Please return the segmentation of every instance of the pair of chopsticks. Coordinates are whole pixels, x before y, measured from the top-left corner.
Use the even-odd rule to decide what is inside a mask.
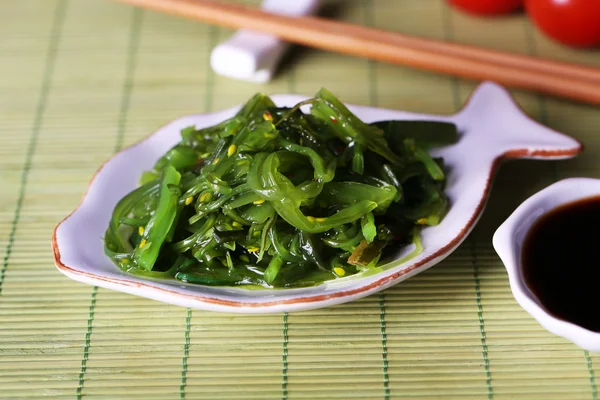
[[[484,49],[475,47],[407,36],[398,33],[315,17],[292,17],[264,12],[259,9],[208,0],[117,0],[125,3],[230,28],[245,29],[271,34],[289,42],[322,49],[436,72],[474,80],[491,80],[508,87],[525,89],[594,104],[600,104],[600,69]]]

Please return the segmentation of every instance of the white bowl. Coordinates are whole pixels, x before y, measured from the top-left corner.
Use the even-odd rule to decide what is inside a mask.
[[[359,274],[326,282],[315,287],[272,290],[253,290],[231,287],[211,287],[181,283],[177,281],[156,281],[128,275],[117,268],[104,253],[102,239],[114,206],[126,194],[136,187],[140,174],[151,167],[164,152],[180,140],[180,129],[192,125],[203,127],[215,124],[233,115],[239,107],[213,113],[182,117],[161,128],[151,136],[114,156],[96,173],[80,206],[56,227],[53,237],[53,247],[56,265],[61,272],[75,280],[183,306],[217,311],[259,313],[305,310],[351,301],[380,291],[428,268],[445,258],[463,241],[478,220],[485,206],[495,171],[503,159],[516,158],[556,159],[573,157],[581,151],[580,142],[545,127],[527,117],[515,104],[506,90],[492,83],[483,83],[476,91],[462,110],[451,116],[425,115],[386,109],[348,105],[350,109],[366,122],[394,119],[419,119],[449,121],[457,124],[460,134],[459,143],[436,150],[435,155],[442,156],[449,168],[446,192],[451,204],[448,214],[438,226],[427,228],[422,231],[423,253],[405,263],[391,262],[372,275]],[[277,95],[271,97],[278,106],[291,106],[307,97],[292,95]]]
[[[558,182],[542,190],[524,201],[502,225],[496,231],[493,238],[493,246],[507,269],[511,290],[518,303],[546,329],[552,333],[565,338],[573,342],[584,349],[595,352],[600,351],[600,333],[591,331],[567,321],[557,318],[548,312],[539,300],[529,289],[525,283],[522,272],[521,255],[523,243],[530,228],[541,216],[561,205],[589,197],[600,195],[600,180],[587,178],[570,178]]]

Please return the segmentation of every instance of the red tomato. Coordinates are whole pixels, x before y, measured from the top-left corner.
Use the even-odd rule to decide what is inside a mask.
[[[507,14],[515,11],[520,8],[523,2],[522,0],[449,0],[450,3],[458,8],[473,14],[490,16],[492,15]]]
[[[580,47],[587,47],[600,45],[600,0],[525,0],[525,7],[528,14],[539,29],[550,37],[565,44]]]

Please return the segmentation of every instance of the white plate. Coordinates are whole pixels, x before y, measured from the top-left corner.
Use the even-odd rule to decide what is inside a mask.
[[[104,253],[102,239],[115,204],[126,194],[136,187],[140,174],[151,167],[162,154],[180,140],[180,129],[192,125],[198,128],[213,125],[233,115],[240,107],[213,113],[182,117],[163,127],[146,139],[120,152],[102,166],[94,177],[80,206],[56,227],[52,240],[56,266],[60,271],[74,280],[182,306],[208,310],[244,313],[263,313],[313,309],[351,301],[380,291],[425,270],[447,257],[466,237],[480,217],[486,203],[495,171],[503,159],[516,158],[556,159],[573,157],[581,151],[582,145],[575,140],[545,127],[527,117],[516,105],[506,90],[492,83],[482,83],[461,111],[451,116],[426,115],[386,109],[347,105],[357,116],[367,122],[394,119],[412,120],[417,119],[448,121],[456,124],[460,133],[459,141],[454,145],[437,150],[434,155],[442,156],[449,168],[446,192],[450,199],[451,205],[448,213],[440,225],[423,229],[422,236],[424,250],[420,255],[403,264],[391,261],[381,272],[367,276],[359,274],[321,284],[314,287],[293,289],[253,290],[230,287],[214,287],[186,284],[176,281],[155,281],[131,276],[118,269]],[[291,106],[307,97],[295,95],[276,95],[271,97],[278,106]]]

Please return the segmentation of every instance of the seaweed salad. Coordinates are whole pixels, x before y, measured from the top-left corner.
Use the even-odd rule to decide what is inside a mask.
[[[181,130],[181,140],[157,161],[152,170],[143,173],[138,187],[121,199],[115,207],[104,238],[106,254],[123,270],[135,275],[162,279],[166,278],[194,284],[221,286],[254,285],[270,288],[309,286],[376,268],[405,246],[413,245],[409,258],[421,252],[420,231],[422,227],[439,224],[450,204],[444,192],[445,178],[443,160],[430,157],[428,151],[433,147],[454,143],[457,139],[456,126],[450,123],[431,121],[383,121],[369,124],[362,121],[328,90],[322,88],[315,96],[290,108],[276,106],[268,96],[256,93],[233,117],[213,126],[198,129],[192,125]]]

